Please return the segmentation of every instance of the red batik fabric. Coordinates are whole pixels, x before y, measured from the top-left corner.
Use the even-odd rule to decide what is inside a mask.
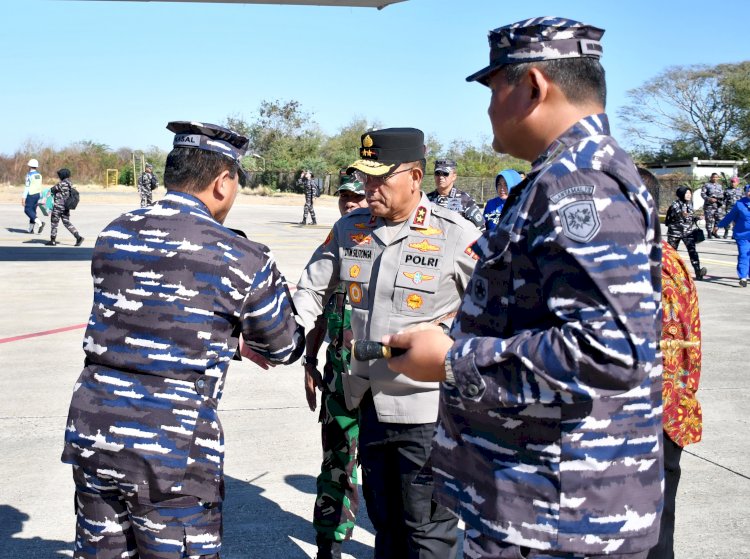
[[[701,440],[702,432],[702,411],[696,395],[699,385],[702,353],[700,345],[677,350],[663,349],[663,371],[663,423],[665,432],[677,444],[682,447]],[[662,291],[663,323],[662,340],[683,340],[700,342],[701,338],[699,309],[697,293],[694,283],[678,253],[667,243],[662,240]]]

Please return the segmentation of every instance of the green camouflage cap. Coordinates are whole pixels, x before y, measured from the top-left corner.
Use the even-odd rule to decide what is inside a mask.
[[[361,195],[365,195],[364,184],[360,181],[353,175],[343,175],[341,178],[341,184],[337,191],[338,194],[342,191],[350,191],[356,194]]]

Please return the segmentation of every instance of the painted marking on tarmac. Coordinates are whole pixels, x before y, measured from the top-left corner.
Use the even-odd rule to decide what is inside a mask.
[[[709,259],[701,257],[701,262],[716,264],[723,266],[732,267],[732,268],[736,267],[736,262],[733,263],[731,262],[719,260]]]
[[[23,340],[25,339],[42,336],[54,334],[72,330],[81,329],[87,326],[87,322],[82,324],[80,324],[54,329],[45,331],[26,334],[10,337],[4,338],[0,338],[0,344]]]

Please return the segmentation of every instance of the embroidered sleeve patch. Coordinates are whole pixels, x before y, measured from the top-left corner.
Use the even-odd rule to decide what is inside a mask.
[[[567,204],[559,210],[560,219],[563,232],[567,237],[575,241],[584,243],[589,241],[597,234],[601,227],[601,223],[593,200],[582,200]]]

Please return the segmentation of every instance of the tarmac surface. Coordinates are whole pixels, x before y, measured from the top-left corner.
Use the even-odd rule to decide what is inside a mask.
[[[59,462],[69,399],[83,362],[82,338],[92,299],[90,260],[96,235],[113,218],[138,204],[135,194],[97,196],[82,192],[81,206],[72,213],[72,221],[86,239],[81,247],[73,247],[73,237],[60,225],[57,247],[47,247],[49,222],[41,236],[26,233],[27,221],[19,202],[0,203],[0,386],[6,402],[0,413],[0,558],[42,558],[71,557],[74,532],[73,489],[70,467]],[[703,264],[710,271],[706,280],[698,283],[703,329],[703,371],[698,396],[704,410],[704,441],[684,449],[677,507],[676,555],[679,559],[750,558],[750,462],[748,452],[750,424],[750,366],[744,361],[750,333],[750,288],[740,289],[736,277],[736,244],[731,240],[709,240],[698,246]],[[321,459],[317,414],[308,410],[303,389],[303,371],[299,364],[264,371],[248,361],[232,363],[220,409],[226,440],[226,492],[223,559],[257,558],[302,559],[315,555],[314,533],[311,521],[316,479]],[[270,245],[287,280],[295,284],[314,249],[325,237],[338,215],[334,200],[323,196],[316,205],[319,226],[301,226],[302,197],[262,201],[243,196],[230,214],[226,225],[245,230],[251,239]],[[345,545],[346,556],[362,559],[372,557],[374,537],[363,503],[353,540]]]

